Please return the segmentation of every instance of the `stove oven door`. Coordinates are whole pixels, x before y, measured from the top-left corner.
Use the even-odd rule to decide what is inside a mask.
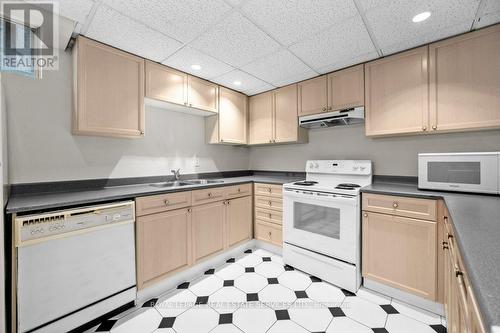
[[[324,193],[284,189],[284,231],[283,238],[284,242],[335,258],[351,263],[357,263],[359,240],[359,198]]]

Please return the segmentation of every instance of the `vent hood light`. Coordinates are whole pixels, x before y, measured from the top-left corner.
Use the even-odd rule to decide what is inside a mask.
[[[431,15],[431,13],[427,11],[418,14],[413,17],[412,21],[415,23],[421,22],[427,20]]]

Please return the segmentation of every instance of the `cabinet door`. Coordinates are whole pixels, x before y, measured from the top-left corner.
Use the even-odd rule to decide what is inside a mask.
[[[247,97],[242,94],[220,86],[219,97],[219,115],[218,122],[220,143],[246,144],[247,140]]]
[[[255,220],[255,239],[256,239],[274,244],[274,245],[282,247],[283,243],[282,234],[282,226],[258,220]]]
[[[428,130],[428,71],[427,67],[428,49],[425,45],[419,48],[391,56],[365,64],[365,91],[366,95],[365,106],[366,118],[365,127],[367,136],[413,133],[420,133]]]
[[[431,120],[432,129],[439,131],[446,131],[500,127],[500,27],[499,25],[484,29],[432,44],[429,48],[430,60],[430,98]]]
[[[251,96],[249,99],[249,144],[257,144],[272,143],[273,137],[273,92],[267,92],[262,94]]]
[[[252,198],[248,195],[247,197],[243,197],[226,201],[226,228],[227,246],[231,247],[241,242],[252,239]]]
[[[73,130],[75,134],[125,137],[140,137],[144,135],[144,59],[83,37],[79,37],[74,52],[76,66],[75,71],[76,84],[74,88],[76,104],[75,113],[73,119]]]
[[[298,140],[298,107],[297,84],[292,85],[281,88],[274,91],[274,138],[275,142],[294,142]]]
[[[175,104],[186,105],[187,103],[187,74],[168,67],[150,61],[146,61],[146,97],[166,102],[177,103]]]
[[[193,263],[196,263],[210,256],[218,253],[224,250],[224,206],[223,201],[197,206],[192,208],[192,233],[193,245],[192,249],[193,253]]]
[[[136,226],[137,230],[137,272],[138,288],[140,289],[161,278],[185,268],[189,266],[191,262],[191,215],[186,208],[177,210],[145,216],[137,218]]]
[[[332,111],[346,109],[365,105],[364,104],[364,65],[360,65],[335,72],[328,75],[328,111]]]
[[[298,110],[299,116],[321,113],[327,111],[327,76],[323,75],[309,80],[303,81],[298,83]]]
[[[368,212],[363,212],[363,269],[363,276],[367,278],[424,298],[435,300],[437,279],[436,271],[437,259],[437,223],[433,221],[426,221]]]
[[[188,76],[188,105],[191,107],[207,111],[210,111],[215,113],[218,112],[218,94],[219,90],[218,85],[202,79],[189,75]]]

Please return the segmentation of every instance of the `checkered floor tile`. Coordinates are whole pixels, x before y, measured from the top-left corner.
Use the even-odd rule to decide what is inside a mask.
[[[264,250],[246,250],[239,258],[229,258],[223,266],[207,270],[204,275],[194,280],[180,284],[176,289],[154,298],[135,308],[103,322],[88,332],[139,333],[159,332],[188,333],[227,333],[231,332],[258,333],[302,332],[353,333],[359,332],[424,333],[446,332],[443,319],[439,316],[394,300],[390,298],[362,288],[355,294],[339,288],[284,264],[282,258]]]

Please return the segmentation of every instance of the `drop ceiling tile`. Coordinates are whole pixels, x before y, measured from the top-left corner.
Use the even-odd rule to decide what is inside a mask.
[[[295,44],[289,47],[290,50],[314,69],[318,71],[340,62],[344,62],[351,58],[356,58],[376,51],[360,16],[356,16],[331,27],[323,32],[308,39]]]
[[[86,34],[89,37],[111,45],[124,50],[155,61],[162,61],[170,55],[181,46],[181,43],[149,28],[121,14],[105,5],[101,5],[97,10],[95,15]]]
[[[276,0],[272,1],[266,0],[254,0],[246,3],[242,8],[242,10],[248,18],[284,45],[289,45],[295,42],[311,36],[338,22],[357,15],[357,10],[352,0]]]
[[[347,56],[334,63],[318,68],[318,72],[321,74],[329,73],[330,72],[358,64],[373,60],[379,57],[378,53],[374,51],[368,53],[353,57]]]
[[[214,58],[188,46],[186,46],[180,50],[163,62],[164,64],[183,71],[206,79],[211,79],[234,70],[234,68]],[[195,70],[190,67],[195,64],[201,66],[201,70]]]
[[[243,70],[276,86],[282,86],[316,76],[318,74],[307,66],[290,52],[287,50],[281,50],[277,52],[259,59],[241,68]]]
[[[476,26],[478,28],[485,27],[500,22],[500,11],[495,12],[491,13],[482,16]]]
[[[104,0],[104,2],[127,16],[132,17],[145,24],[155,29],[183,42],[187,42],[200,34],[220,20],[232,7],[222,0],[159,0],[138,1],[136,0]]]
[[[485,0],[487,1],[483,13],[486,14],[497,12],[500,12],[500,1],[496,0]]]
[[[59,8],[59,12],[61,16],[71,19],[71,20],[83,23],[90,11],[94,2],[89,0],[58,0]],[[28,2],[32,3],[33,1],[38,2],[47,2],[47,0],[31,0]]]
[[[391,53],[423,44],[449,36],[468,31],[473,22],[480,0],[421,0],[417,1],[403,0],[398,1],[386,0],[360,0],[360,4],[365,13],[368,22],[380,47],[385,53]],[[425,11],[431,11],[431,17],[423,22],[415,23],[411,21],[415,15]]]
[[[234,12],[223,21],[189,45],[200,50],[235,67],[239,67],[267,54],[268,54],[279,48],[279,44],[277,43],[238,12]]]
[[[248,95],[253,94],[264,91],[273,89],[273,86],[265,82],[246,73],[239,70],[234,70],[219,77],[212,79],[212,81],[230,88],[244,93]],[[234,81],[240,81],[242,85],[238,86],[234,85]]]

